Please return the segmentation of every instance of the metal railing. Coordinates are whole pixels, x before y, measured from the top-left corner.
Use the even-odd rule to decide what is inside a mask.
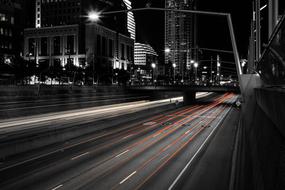
[[[257,65],[257,71],[260,75],[265,85],[276,86],[284,86],[285,84],[285,15],[283,15],[283,16],[278,24],[275,29],[271,37],[268,45],[264,51]]]

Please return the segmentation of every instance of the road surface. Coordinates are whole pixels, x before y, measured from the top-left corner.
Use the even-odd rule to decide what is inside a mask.
[[[43,148],[40,152],[18,155],[3,161],[0,165],[0,181],[1,189],[48,189],[52,190],[63,189],[167,189],[173,189],[183,174],[197,157],[206,144],[210,142],[211,138],[231,109],[232,104],[236,101],[237,96],[231,93],[227,93],[200,104],[180,108],[176,110],[155,115],[134,124],[128,124],[116,126],[116,128],[102,130],[87,137],[86,136],[63,143],[61,146]],[[76,117],[69,115],[64,119],[57,121],[57,125],[68,120],[76,125],[92,115],[94,113],[87,113],[87,117],[84,113]],[[19,128],[19,123],[6,123],[6,128],[11,129],[18,126]],[[32,120],[33,125],[42,125],[47,126],[47,121],[36,121]],[[93,123],[87,123],[90,125],[96,125]],[[88,124],[81,124],[83,127]],[[29,122],[27,126],[32,125]],[[121,112],[121,110],[112,110],[117,111]],[[51,119],[49,124],[52,125]]]

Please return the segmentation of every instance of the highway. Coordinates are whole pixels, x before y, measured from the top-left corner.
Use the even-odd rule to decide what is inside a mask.
[[[111,128],[103,129],[89,135],[85,135],[53,146],[44,147],[39,150],[20,154],[4,160],[0,163],[0,181],[1,189],[48,189],[52,190],[65,189],[175,189],[176,183],[180,180],[184,173],[211,139],[228,113],[232,109],[232,105],[238,97],[230,92],[219,96],[212,96],[194,105],[181,107],[171,111],[162,112],[143,119],[132,122],[115,125]],[[78,112],[66,112],[60,115],[46,115],[31,119],[23,118],[17,121],[10,120],[1,123],[1,130],[5,131],[30,130],[36,128],[42,128],[65,125],[67,123],[84,127],[97,124],[98,118],[111,117],[118,114],[118,116],[125,114],[127,110],[136,112],[143,109],[169,104],[169,100],[163,100],[155,103],[139,101],[134,104],[128,104],[90,109]]]
[[[128,94],[121,92],[113,92],[109,93],[103,92],[94,92],[90,93],[87,93],[83,95],[77,94],[71,94],[59,95],[36,97],[16,97],[12,99],[9,97],[0,97],[0,119],[6,119],[16,117],[27,116],[31,115],[47,113],[51,113],[57,111],[64,111],[73,109],[86,108],[97,106],[108,105],[116,103],[119,103],[135,101],[148,99],[150,97],[147,95],[132,94]]]

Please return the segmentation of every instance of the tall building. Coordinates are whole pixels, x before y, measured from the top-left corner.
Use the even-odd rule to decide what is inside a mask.
[[[118,0],[114,1],[108,0],[55,0],[35,0],[36,9],[35,24],[35,28],[45,27],[58,26],[62,25],[83,24],[88,22],[87,16],[90,11],[99,11],[126,10],[127,7],[123,0]],[[127,21],[128,23],[127,16],[124,14],[105,16],[101,18],[99,24],[109,28],[125,35],[130,35],[128,32]]]
[[[194,19],[193,14],[188,14],[184,13],[174,12],[167,11],[165,15],[165,64],[170,67],[175,66],[175,73],[183,79],[186,74],[187,65],[193,57],[194,39]],[[194,4],[194,0],[165,0],[165,8],[172,9],[178,9],[189,10],[193,9]]]
[[[20,56],[21,48],[22,46],[20,42],[22,41],[23,33],[22,34],[23,26],[23,12],[21,4],[17,1],[7,0],[0,0],[0,56],[3,57],[3,56],[7,58],[7,57],[16,56],[14,55]]]
[[[132,39],[135,41],[136,41],[136,27],[135,20],[133,12],[128,12],[128,19],[127,17],[128,22],[127,24],[128,30],[130,34]],[[128,10],[132,9],[132,4],[130,0],[123,0],[125,4],[126,5]]]

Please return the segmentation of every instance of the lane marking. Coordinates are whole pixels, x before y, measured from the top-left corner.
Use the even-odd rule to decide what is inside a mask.
[[[153,134],[153,138],[154,138],[160,135],[162,133],[158,133],[154,135]]]
[[[134,175],[135,175],[137,171],[135,171],[132,173],[123,180],[119,183],[122,184]]]
[[[125,137],[121,138],[123,139],[126,139],[134,135],[132,134],[130,135],[129,135]]]
[[[168,189],[168,190],[172,190],[183,175],[191,164],[192,164],[193,161],[201,151],[212,136],[214,133],[219,127],[222,121],[224,121],[224,119],[232,109],[230,107],[223,116],[216,125],[216,126],[205,140],[194,155],[191,159],[182,170],[173,182]]]
[[[168,154],[166,154],[166,155],[162,157],[159,161],[160,161],[167,157],[168,156],[170,155]]]
[[[156,122],[148,122],[143,124],[144,126],[148,126],[156,124]]]
[[[75,160],[86,155],[90,154],[90,152],[85,152],[87,153],[84,153],[75,157],[74,157],[70,160]]]
[[[187,130],[189,131],[185,132],[186,136],[191,130]]]
[[[62,183],[61,185],[59,185],[55,187],[52,189],[50,190],[56,190],[62,187],[63,187]]]
[[[128,150],[125,151],[117,155],[116,158],[117,158],[123,155],[128,152],[130,151]]]

